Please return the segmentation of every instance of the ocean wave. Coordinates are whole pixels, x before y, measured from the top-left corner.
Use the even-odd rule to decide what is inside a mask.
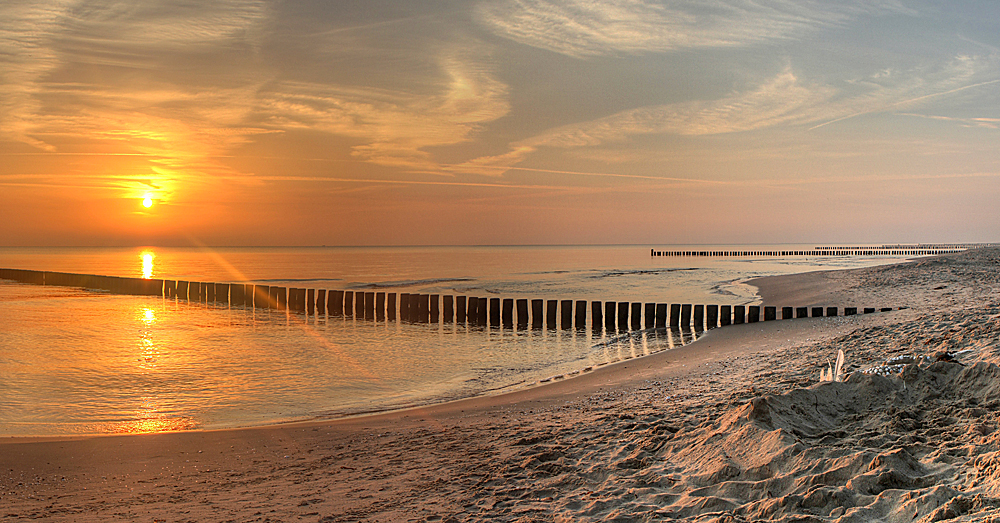
[[[331,282],[342,281],[341,279],[333,278],[282,278],[278,279],[256,279],[251,281],[259,283],[268,283],[291,282]]]
[[[372,283],[358,284],[348,287],[352,289],[374,289],[398,287],[405,287],[455,282],[464,282],[475,281],[475,278],[441,278],[439,279],[405,280],[401,281],[396,281]]]
[[[618,270],[610,271],[605,271],[588,277],[596,280],[597,279],[612,277],[640,275],[650,275],[665,274],[674,272],[689,271],[697,271],[701,268],[691,267],[685,268],[653,269]]]

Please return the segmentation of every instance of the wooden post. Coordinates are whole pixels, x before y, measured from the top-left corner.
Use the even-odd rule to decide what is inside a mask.
[[[565,330],[572,328],[572,300],[561,300],[560,307],[560,327]]]
[[[764,321],[775,321],[777,318],[777,311],[776,307],[772,306],[764,306]]]
[[[528,309],[528,299],[518,299],[516,303],[517,325],[519,329],[523,329],[527,328],[529,322]]]
[[[557,300],[547,300],[546,305],[546,327],[549,329],[556,329],[557,313]]]
[[[374,303],[375,320],[380,322],[385,320],[386,304],[386,292],[376,292],[375,295],[375,305]]]
[[[543,299],[531,299],[531,308],[532,328],[537,329],[541,329],[543,326]]]
[[[826,316],[830,317],[834,317],[838,316],[838,308],[836,307],[827,307],[826,310]]]
[[[360,293],[360,292],[355,294],[361,294],[364,296],[365,314],[365,320],[375,320],[375,291],[370,292]],[[360,310],[358,313],[360,314]]]
[[[344,305],[345,295],[344,291],[336,290],[331,290],[328,296],[328,314],[338,316],[344,316]]]
[[[695,328],[697,331],[701,331],[705,329],[704,325],[705,307],[704,305],[694,305],[694,312],[693,316]]]
[[[748,323],[756,323],[760,321],[760,306],[749,306],[748,309],[747,319]]]
[[[396,321],[397,317],[397,293],[389,293],[387,296],[386,312],[388,321]]]
[[[430,303],[429,308],[429,319],[431,323],[439,323],[440,319],[440,295],[434,294],[429,296]]]
[[[350,317],[354,316],[355,306],[355,299],[353,291],[344,291],[344,316]]]
[[[400,298],[399,313],[400,319],[403,321],[413,321],[410,313],[411,302],[411,298],[413,296],[409,293],[400,293],[399,298]]]
[[[642,316],[642,303],[630,303],[630,326],[631,330],[640,330],[643,328],[641,324]]]
[[[183,300],[189,300],[189,281],[178,281],[176,289],[177,298]],[[125,292],[132,295],[131,288],[132,279],[129,279],[129,291]]]
[[[808,318],[809,316],[809,309],[806,307],[798,307],[795,309],[796,313],[796,318]]]
[[[265,285],[254,285],[252,297],[254,308],[270,308],[269,303],[269,286]]]
[[[229,304],[229,295],[230,285],[223,283],[215,283],[215,298],[218,303]]]
[[[354,311],[355,317],[361,318],[365,318],[365,301],[366,297],[364,292],[360,291],[354,291],[355,302]]]
[[[243,307],[246,303],[246,284],[232,284],[230,287],[230,302],[232,307]]]
[[[305,309],[305,289],[297,288],[288,288],[288,308],[290,311],[304,313]]]
[[[248,283],[243,285],[244,288],[243,293],[243,303],[244,307],[249,308],[254,308],[254,285]]]
[[[369,320],[375,320],[375,291],[369,292],[364,292],[365,306],[365,318]]]
[[[454,296],[450,295],[444,295],[443,298],[443,321],[447,323],[452,323],[454,320]]]
[[[732,306],[728,305],[721,305],[720,308],[720,326],[723,327],[728,326],[732,324]]]
[[[287,296],[285,287],[277,287],[277,303],[278,309],[283,311],[287,309]],[[271,288],[274,289],[274,287]]]
[[[812,317],[822,317],[823,315],[823,308],[821,307],[813,307],[812,310]]]
[[[880,307],[880,312],[889,312],[893,310],[891,307],[882,307],[881,309]]]
[[[308,308],[307,299],[307,290],[303,288],[297,288],[295,295],[295,311],[301,313],[305,314]]]
[[[875,313],[875,308],[864,308],[863,310],[865,314]]]
[[[485,326],[487,323],[488,307],[487,309],[488,298],[482,297],[478,299],[479,302],[477,310],[478,318],[478,323]]]
[[[591,320],[592,330],[596,332],[600,332],[603,323],[602,312],[602,305],[600,301],[591,301]]]
[[[644,306],[644,328],[649,329],[654,327],[655,321],[655,303],[646,303]]]
[[[421,322],[421,302],[427,300],[418,293],[410,293],[409,298],[407,317],[410,322]]]
[[[794,315],[793,314],[793,308],[791,307],[782,307],[782,319],[793,319]]]
[[[575,319],[575,323],[576,329],[580,330],[585,329],[586,325],[586,320],[587,302],[584,300],[576,300]]]
[[[844,315],[846,316],[857,315],[857,308],[855,307],[845,307],[844,311]]]
[[[206,303],[210,303],[215,301],[215,297],[216,287],[214,283],[202,283],[203,293],[203,298]]]
[[[680,324],[680,320],[681,304],[670,304],[670,327],[678,327]]]
[[[605,330],[610,334],[616,330],[616,302],[609,301],[605,303]]]
[[[327,298],[326,293],[328,292],[324,289],[319,289],[315,292],[317,293],[316,308],[316,314],[321,316],[326,314],[326,302]]]
[[[306,311],[307,315],[315,315],[316,311],[316,295],[314,289],[310,288],[311,289],[307,289],[306,304]]]
[[[662,328],[666,328],[668,316],[667,318],[668,305],[664,303],[657,303],[655,306],[655,328],[659,329]]]
[[[166,280],[168,281],[164,281],[164,297],[168,299],[172,299],[176,297],[176,281]]]
[[[684,304],[681,306],[681,310],[680,327],[686,328],[691,325],[692,305],[690,304]]]
[[[465,323],[467,314],[467,297],[463,295],[461,296],[456,296],[456,308],[455,315],[457,323]]]
[[[478,323],[478,305],[479,301],[478,297],[468,297],[468,303],[467,322],[474,325]]]
[[[746,310],[745,306],[741,305],[733,306],[733,324],[737,325],[745,323],[745,316]]]
[[[268,294],[268,298],[267,303],[269,308],[276,310],[278,309],[278,303],[277,299],[278,287],[276,286],[268,286],[267,290]]]
[[[706,310],[707,314],[707,329],[713,329],[718,327],[719,311],[718,305],[708,305]]]
[[[510,298],[504,298],[502,302],[502,309],[501,313],[502,317],[502,323],[505,328],[512,328],[514,321],[513,314],[514,316],[514,300]]]
[[[418,321],[422,323],[428,323],[430,315],[430,296],[427,294],[418,294],[418,307],[417,311],[419,316]]]

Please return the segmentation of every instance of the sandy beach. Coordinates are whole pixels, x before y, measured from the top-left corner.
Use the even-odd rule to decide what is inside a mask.
[[[766,278],[753,281],[766,305],[788,306],[908,307],[888,313],[770,322],[721,328],[688,346],[600,368],[583,375],[507,394],[367,417],[235,430],[76,438],[10,438],[0,441],[0,519],[63,521],[744,521],[987,521],[1000,518],[1000,296],[1000,250],[982,249],[891,266]],[[845,352],[847,381],[818,383],[820,373],[841,349]]]

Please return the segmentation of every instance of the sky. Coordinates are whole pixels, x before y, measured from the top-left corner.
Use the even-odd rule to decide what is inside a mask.
[[[414,245],[993,242],[1000,236],[1000,4],[994,0],[588,0],[388,1],[146,0],[142,1],[4,0],[0,13],[0,245]]]

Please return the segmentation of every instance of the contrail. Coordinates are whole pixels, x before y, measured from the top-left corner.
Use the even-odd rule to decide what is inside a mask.
[[[1000,79],[993,80],[969,85],[938,93],[934,93],[918,97],[889,104],[887,107],[860,112],[842,117],[819,124],[808,129],[810,131],[838,122],[866,114],[882,111],[888,108],[900,105],[919,101],[935,97],[942,96],[981,86],[1000,83]]]

